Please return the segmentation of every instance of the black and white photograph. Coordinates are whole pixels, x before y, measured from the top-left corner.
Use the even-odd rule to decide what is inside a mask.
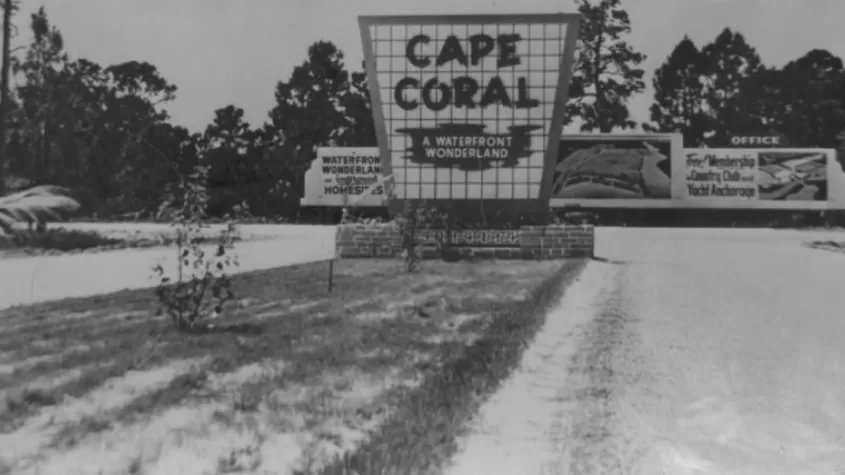
[[[845,0],[536,0],[529,2],[482,0],[0,0],[0,475],[845,475],[845,321],[841,296],[845,272]]]

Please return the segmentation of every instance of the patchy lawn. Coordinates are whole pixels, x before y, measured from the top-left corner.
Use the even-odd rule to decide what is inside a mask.
[[[454,440],[479,404],[517,362],[524,345],[542,324],[545,306],[559,295],[565,282],[579,273],[583,261],[448,263],[426,261],[420,274],[404,274],[401,262],[389,260],[342,260],[335,262],[334,292],[327,292],[327,263],[311,264],[235,276],[234,285],[240,299],[212,331],[202,334],[180,334],[170,329],[167,320],[154,316],[155,300],[150,289],[0,310],[0,473],[177,473],[184,475],[212,473],[348,473],[352,467],[359,473],[412,473],[438,466],[453,453]]]

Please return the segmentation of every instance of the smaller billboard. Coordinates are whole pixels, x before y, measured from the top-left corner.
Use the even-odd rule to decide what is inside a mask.
[[[835,151],[826,149],[774,149],[770,148],[744,149],[684,149],[684,156],[681,193],[677,198],[684,206],[707,207],[745,208],[823,209],[832,207],[841,193],[842,170],[836,159]]]
[[[686,149],[685,154],[684,190],[679,199],[692,202],[696,200],[707,198],[715,200],[725,199],[730,200],[753,200],[758,199],[758,153],[754,151],[747,151],[743,149]]]
[[[383,207],[387,202],[379,148],[363,148],[319,147],[317,151],[317,157],[312,163],[305,175],[305,195],[301,202],[303,206],[330,206],[337,207],[354,206]]]

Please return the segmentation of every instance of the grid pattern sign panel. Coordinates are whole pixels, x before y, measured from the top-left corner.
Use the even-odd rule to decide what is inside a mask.
[[[555,115],[563,115],[562,105],[568,83],[561,86],[560,75],[564,67],[570,67],[574,48],[566,46],[577,20],[571,15],[551,15],[544,18],[510,17],[485,18],[479,17],[433,19],[429,17],[362,17],[361,26],[374,106],[380,109],[384,128],[378,139],[393,179],[396,198],[447,200],[485,199],[499,200],[540,198],[549,137],[561,132],[552,130]]]

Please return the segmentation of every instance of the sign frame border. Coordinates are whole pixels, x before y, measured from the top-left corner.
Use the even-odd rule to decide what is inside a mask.
[[[569,87],[574,73],[575,53],[581,25],[581,15],[577,13],[542,13],[538,14],[477,14],[427,15],[364,15],[358,17],[374,123],[378,145],[382,161],[382,169],[385,177],[392,175],[392,159],[387,141],[387,132],[381,98],[370,30],[370,26],[385,25],[472,23],[488,25],[524,23],[529,24],[566,24],[565,43],[556,87],[555,98],[548,130],[548,142],[545,148],[543,174],[540,180],[540,191],[537,199],[473,199],[459,200],[437,199],[407,200],[412,201],[475,203],[479,201],[503,204],[525,202],[535,206],[539,203],[543,210],[548,209],[554,171],[569,95]]]

